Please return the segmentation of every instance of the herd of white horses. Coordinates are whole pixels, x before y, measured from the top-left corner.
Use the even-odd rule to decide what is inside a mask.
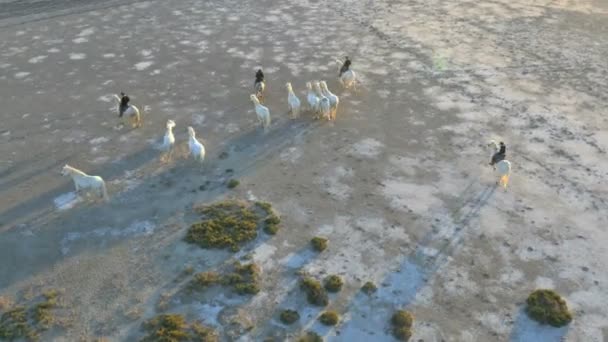
[[[298,118],[303,109],[309,110],[315,119],[325,119],[329,121],[336,120],[339,101],[339,97],[330,91],[325,81],[306,82],[307,94],[306,99],[307,107],[303,108],[302,103],[294,92],[290,81],[285,84],[287,92],[287,102],[292,119]],[[90,192],[94,193],[105,201],[109,200],[104,180],[99,176],[92,176],[66,164],[62,169],[62,175],[72,177],[78,195],[86,195]],[[258,122],[265,132],[269,129],[271,122],[270,112],[269,108],[263,105],[265,85],[263,81],[254,84],[254,94],[250,94],[250,99],[253,103]],[[187,126],[189,138],[188,144],[189,154],[195,161],[202,163],[205,158],[205,147],[197,138],[193,127]],[[175,139],[173,132],[176,123],[172,120],[168,120],[166,124],[166,130],[161,147],[164,152],[166,160],[170,160],[174,151]],[[507,160],[502,160],[493,165],[500,177],[497,183],[506,189],[511,171],[511,163]],[[123,114],[128,120],[132,128],[140,127],[142,123],[141,111],[134,105],[129,105]],[[343,88],[356,90],[357,77],[354,71],[350,69],[340,75],[339,81]],[[493,139],[488,145],[492,149],[492,153],[498,152],[499,148]],[[117,103],[117,112],[120,112],[120,98],[117,94],[113,96]],[[341,66],[344,61],[337,60]]]

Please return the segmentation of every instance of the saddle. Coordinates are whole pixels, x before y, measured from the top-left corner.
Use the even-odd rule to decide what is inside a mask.
[[[119,117],[121,117],[125,114],[124,113],[130,106],[129,104],[123,105],[121,104],[119,107]]]
[[[506,154],[504,153],[495,153],[492,157],[491,163],[489,164],[493,165],[505,159],[506,158]]]

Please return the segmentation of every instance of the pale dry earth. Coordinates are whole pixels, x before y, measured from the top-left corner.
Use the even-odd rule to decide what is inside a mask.
[[[608,341],[608,240],[607,131],[608,4],[603,1],[298,1],[213,1],[172,0],[122,3],[82,1],[0,1],[0,253],[0,294],[18,299],[23,293],[54,287],[62,289],[74,323],[67,331],[51,331],[44,339],[56,341],[94,340],[131,341],[141,336],[140,322],[158,313],[159,298],[168,297],[167,312],[180,312],[218,328],[224,340],[237,339],[223,323],[235,308],[256,327],[239,335],[241,341],[258,341],[270,336],[292,341],[304,330],[313,329],[330,341],[391,341],[388,319],[394,310],[404,308],[415,313],[414,341]],[[185,301],[178,294],[185,281],[178,277],[188,265],[199,271],[210,270],[234,258],[232,253],[202,250],[182,242],[195,205],[229,197],[271,201],[283,218],[283,229],[273,238],[263,234],[235,256],[251,255],[263,268],[263,291],[250,299],[214,291]],[[296,121],[288,120],[284,83],[290,81],[303,101],[305,81],[325,78],[342,102],[336,123],[316,122],[306,115]],[[334,273],[344,276],[346,289],[331,298],[330,306],[344,316],[336,328],[324,328],[315,320],[321,310],[308,305],[298,287],[296,271],[319,277]],[[526,296],[537,287],[553,288],[564,295],[576,318],[566,329],[539,327],[522,313]],[[181,157],[168,165],[160,163],[158,147],[167,118],[176,121],[176,137],[183,153],[187,126],[192,124],[209,153],[203,169]],[[58,173],[65,162],[106,179],[112,201],[107,204],[74,201],[72,182]],[[268,82],[267,102],[273,119],[272,131],[264,135],[257,126],[249,95],[255,69],[263,66]],[[506,141],[513,172],[508,190],[495,187],[496,176],[486,164],[491,153],[484,145],[491,139]],[[110,94],[126,90],[134,104],[144,109],[144,127],[134,130],[119,127]],[[361,82],[358,92],[339,90],[335,57],[350,55]],[[303,319],[290,328],[278,322],[278,311],[296,307]],[[315,234],[330,238],[330,248],[321,254],[312,253],[307,243]],[[379,285],[379,291],[369,298],[358,291],[368,279]],[[223,182],[238,177],[241,185],[230,192]]]

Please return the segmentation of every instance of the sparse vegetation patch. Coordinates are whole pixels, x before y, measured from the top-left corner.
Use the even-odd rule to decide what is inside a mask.
[[[339,321],[339,315],[334,311],[327,311],[323,313],[322,313],[319,318],[320,322],[325,325],[332,326],[336,325]]]
[[[294,323],[300,319],[299,313],[297,311],[288,309],[281,312],[280,317],[281,322],[288,325]]]
[[[324,286],[327,291],[335,293],[340,291],[343,285],[343,282],[340,276],[336,275],[331,275],[327,277],[326,277],[324,281]]]
[[[307,299],[309,303],[314,305],[321,306],[326,306],[329,302],[327,293],[325,289],[321,286],[320,282],[313,278],[309,277],[306,277],[301,280],[300,287],[307,295]]]
[[[231,287],[236,292],[241,295],[258,293],[260,289],[259,285],[260,277],[260,268],[254,263],[242,264],[238,261],[234,263],[231,271],[223,275],[216,272],[204,272],[196,274],[190,283],[190,289],[201,291],[209,287],[216,285],[222,285]]]
[[[412,332],[411,328],[412,328],[414,318],[412,314],[406,311],[402,310],[397,310],[393,315],[391,319],[392,329],[393,334],[395,338],[401,341],[407,341],[411,338]]]
[[[54,314],[54,310],[58,308],[59,292],[55,290],[50,290],[43,293],[38,299],[34,299],[30,306],[20,305],[9,309],[0,316],[0,340],[7,340],[9,341],[23,339],[34,341],[38,340],[41,333],[55,325],[57,320]]]
[[[555,291],[546,289],[539,289],[531,293],[527,299],[527,305],[526,312],[532,319],[542,324],[548,324],[555,327],[561,327],[567,325],[572,319],[572,315],[569,311],[565,300],[558,294]]]
[[[376,292],[377,290],[377,288],[375,284],[369,281],[363,285],[361,289],[365,294],[370,295]]]
[[[311,241],[311,242],[313,249],[319,252],[320,252],[324,251],[327,247],[328,243],[328,239],[320,237],[314,237]]]
[[[187,233],[185,240],[190,243],[196,244],[203,248],[230,248],[234,251],[237,251],[241,245],[254,239],[257,237],[257,230],[260,218],[254,211],[242,202],[234,201],[224,201],[212,205],[196,208],[196,212],[202,215],[202,221],[192,224]]]
[[[181,341],[188,342],[192,341],[213,342],[217,342],[219,339],[218,334],[213,330],[199,323],[188,324],[182,315],[174,314],[164,314],[155,317],[143,323],[143,328],[146,332],[146,336],[139,341],[144,342],[176,342]]]

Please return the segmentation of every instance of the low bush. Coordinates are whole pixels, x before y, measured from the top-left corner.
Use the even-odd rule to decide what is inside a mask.
[[[328,243],[328,239],[320,237],[314,237],[311,241],[311,243],[313,247],[313,249],[319,252],[320,252],[324,251],[327,247]]]
[[[548,324],[555,327],[561,327],[567,325],[572,319],[572,315],[569,311],[565,300],[558,294],[555,291],[546,289],[539,289],[531,293],[527,299],[527,305],[526,312],[532,319],[542,324]]]
[[[321,286],[320,282],[314,279],[315,278],[306,277],[301,280],[300,284],[300,288],[307,294],[307,299],[309,303],[314,305],[321,306],[326,306],[329,302],[327,293],[325,289]]]
[[[339,315],[334,311],[327,311],[323,313],[322,313],[319,318],[320,322],[325,325],[332,326],[336,325],[339,321]]]

